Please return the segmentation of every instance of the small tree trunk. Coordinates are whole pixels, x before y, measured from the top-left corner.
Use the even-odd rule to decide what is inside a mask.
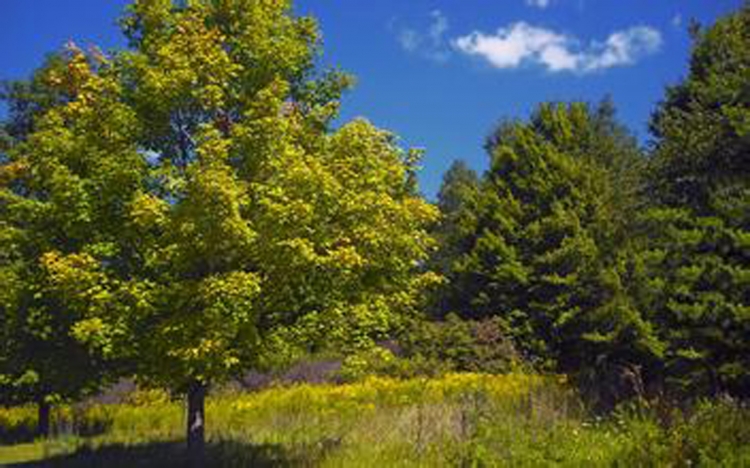
[[[204,408],[205,404],[206,387],[202,382],[194,381],[188,389],[187,438],[188,454],[191,466],[198,467],[204,465],[205,459],[205,412]]]
[[[38,418],[37,435],[42,438],[48,438],[50,431],[50,411],[51,407],[44,397],[41,397],[38,402]]]

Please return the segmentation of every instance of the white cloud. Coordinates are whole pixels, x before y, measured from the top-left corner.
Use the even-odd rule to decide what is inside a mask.
[[[478,31],[456,39],[452,42],[456,49],[464,54],[482,57],[497,69],[512,69],[527,64],[539,64],[551,72],[568,71],[578,73],[587,73],[614,67],[633,64],[640,58],[658,52],[663,41],[660,32],[648,26],[639,26],[612,33],[604,42],[592,42],[585,46],[575,37],[548,29],[534,26],[523,22],[517,22],[507,27],[498,29],[495,34],[485,34]]]
[[[584,64],[587,71],[610,68],[616,66],[633,64],[641,57],[652,54],[658,51],[662,44],[661,34],[655,29],[644,26],[639,26],[611,34],[605,44],[595,44],[592,51],[585,57]]]
[[[543,9],[547,8],[552,2],[552,0],[525,0],[526,5]]]
[[[445,62],[450,56],[451,50],[447,41],[445,35],[449,28],[449,24],[448,20],[440,10],[434,10],[429,14],[430,22],[426,29],[421,32],[415,29],[408,27],[402,27],[397,33],[397,38],[401,46],[405,51],[416,54],[428,59],[438,62]]]

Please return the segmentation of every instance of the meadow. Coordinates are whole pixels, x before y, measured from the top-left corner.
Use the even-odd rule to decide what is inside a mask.
[[[730,400],[714,400],[685,411],[645,402],[623,406],[604,419],[591,416],[563,377],[520,374],[497,375],[461,373],[434,378],[397,379],[373,377],[352,384],[301,384],[244,393],[236,389],[217,390],[207,401],[207,459],[210,466],[687,466],[747,466],[750,462],[750,428],[745,424],[750,410]],[[53,437],[45,441],[32,441],[37,414],[32,406],[0,409],[0,463],[15,466],[184,466],[187,462],[183,441],[184,405],[160,391],[136,391],[118,404],[82,404],[56,407],[53,414]]]

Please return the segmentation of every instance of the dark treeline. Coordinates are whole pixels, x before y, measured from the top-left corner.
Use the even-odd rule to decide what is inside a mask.
[[[552,103],[541,104],[527,121],[502,121],[485,144],[491,167],[480,177],[458,160],[446,174],[438,199],[444,217],[436,233],[442,244],[432,263],[448,280],[432,307],[436,317],[453,313],[468,319],[498,318],[523,355],[538,367],[576,374],[584,390],[605,406],[642,391],[683,399],[725,394],[747,397],[750,390],[750,199],[750,54],[750,9],[744,8],[707,29],[697,31],[688,76],[669,90],[651,118],[652,145],[645,151],[616,119],[612,103],[606,99],[597,105]]]

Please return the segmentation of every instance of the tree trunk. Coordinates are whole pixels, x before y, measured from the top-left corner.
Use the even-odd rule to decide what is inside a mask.
[[[204,407],[206,391],[206,387],[202,382],[194,381],[188,389],[187,438],[188,454],[191,466],[196,467],[203,466],[205,461],[205,412]]]
[[[50,431],[50,411],[51,407],[44,397],[41,397],[38,402],[38,418],[37,435],[42,438],[48,438]]]

